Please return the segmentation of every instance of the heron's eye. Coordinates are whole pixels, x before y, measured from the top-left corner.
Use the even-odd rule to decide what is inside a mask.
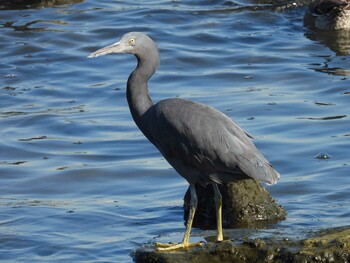
[[[134,45],[135,43],[135,39],[133,38],[132,37],[129,41],[130,46],[131,45]]]

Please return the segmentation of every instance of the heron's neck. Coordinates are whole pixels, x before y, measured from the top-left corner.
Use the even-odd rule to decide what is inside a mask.
[[[136,68],[129,77],[127,84],[127,99],[132,116],[137,125],[142,129],[141,119],[147,110],[154,105],[150,97],[148,87],[148,81],[154,73],[158,63],[152,63],[152,57],[150,60],[144,59],[139,59],[137,56],[138,60],[138,64]]]

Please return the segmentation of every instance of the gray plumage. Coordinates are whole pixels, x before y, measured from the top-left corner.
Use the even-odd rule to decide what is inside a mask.
[[[144,125],[139,126],[149,140],[156,146],[166,159],[176,170],[181,175],[191,183],[194,184],[198,183],[205,185],[212,182],[221,183],[227,183],[234,180],[248,176],[257,180],[266,182],[272,184],[279,178],[278,174],[253,144],[249,135],[224,114],[212,108],[205,105],[182,99],[168,99],[159,102],[149,109],[144,115]]]
[[[137,57],[138,65],[129,77],[127,84],[127,98],[132,116],[136,124],[143,133],[157,148],[174,169],[190,183],[192,198],[191,202],[195,207],[197,201],[193,187],[198,183],[203,185],[221,183],[225,183],[244,178],[251,178],[271,184],[278,182],[279,175],[251,141],[251,137],[228,117],[215,109],[206,105],[179,98],[166,99],[154,104],[149,95],[147,83],[159,65],[159,55],[155,42],[145,34],[138,32],[132,32],[124,35],[119,42],[92,53],[89,57],[95,57],[111,53],[128,53],[133,54]],[[187,230],[182,243],[187,243],[189,234]],[[221,198],[220,193],[216,191],[217,199]],[[223,238],[218,236],[218,241]]]

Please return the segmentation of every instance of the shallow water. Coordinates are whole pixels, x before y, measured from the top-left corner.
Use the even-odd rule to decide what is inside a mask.
[[[255,143],[283,176],[278,184],[268,188],[274,198],[288,210],[288,219],[270,228],[288,235],[326,227],[349,225],[350,208],[349,159],[350,120],[349,115],[350,89],[349,38],[347,33],[334,35],[315,33],[303,27],[302,18],[305,7],[280,8],[251,1],[193,1],[189,3],[178,1],[140,1],[136,5],[125,1],[62,1],[63,5],[49,3],[37,6],[9,6],[0,11],[0,125],[1,129],[0,160],[0,260],[10,262],[131,262],[130,251],[157,236],[181,236],[184,229],[182,199],[188,185],[165,161],[152,145],[146,140],[133,122],[125,98],[125,82],[136,62],[134,58],[128,55],[108,56],[89,61],[85,56],[98,48],[114,42],[124,33],[130,31],[145,31],[156,40],[161,53],[161,66],[150,82],[151,97],[156,101],[169,97],[183,97],[208,104],[224,112],[255,137]],[[328,159],[315,158],[319,152],[325,152],[332,157]],[[201,235],[201,230],[194,230],[195,234]]]

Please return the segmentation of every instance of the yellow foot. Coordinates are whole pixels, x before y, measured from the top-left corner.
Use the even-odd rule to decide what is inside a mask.
[[[216,242],[222,242],[223,240],[223,236],[221,236],[223,235],[219,236],[216,238]]]
[[[164,251],[173,250],[181,248],[186,248],[200,246],[204,245],[204,242],[190,243],[180,242],[182,243],[170,243],[166,244],[160,243],[155,243],[156,249],[158,251]]]

